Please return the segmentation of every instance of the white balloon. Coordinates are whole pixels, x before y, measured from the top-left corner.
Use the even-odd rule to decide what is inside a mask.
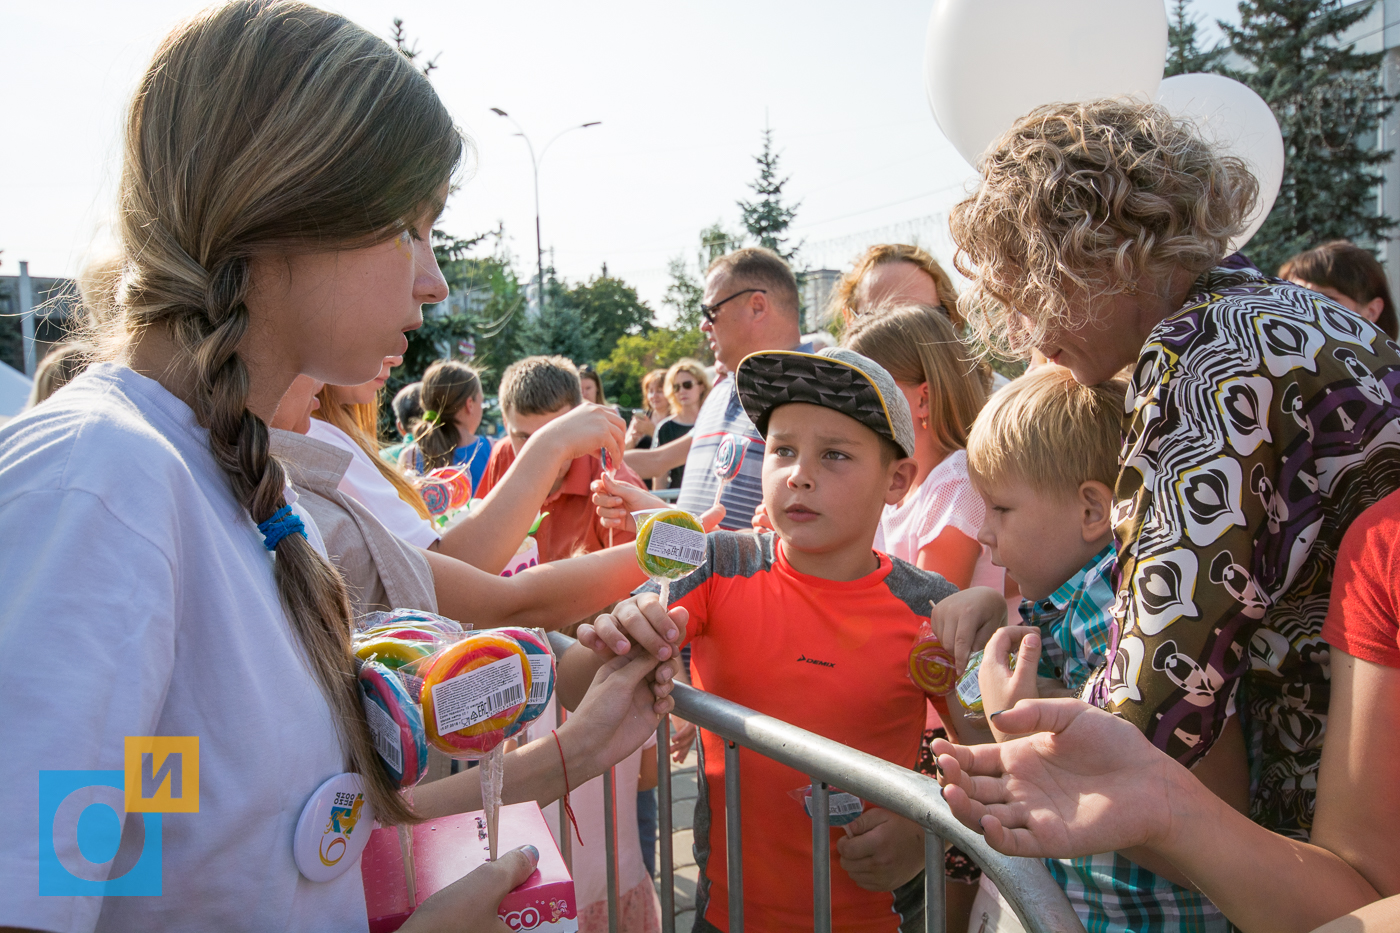
[[[1277,120],[1266,102],[1246,85],[1226,77],[1213,74],[1187,74],[1168,78],[1162,84],[1156,100],[1174,116],[1192,121],[1204,137],[1224,153],[1239,157],[1247,163],[1259,182],[1259,200],[1244,232],[1231,242],[1232,251],[1243,249],[1267,217],[1280,191],[1285,162],[1285,146]]]
[[[971,164],[1020,117],[1043,104],[1131,95],[1153,101],[1161,82],[1167,47],[1167,18],[1163,0],[935,0],[927,33],[924,68],[928,98],[940,128],[966,160]]]

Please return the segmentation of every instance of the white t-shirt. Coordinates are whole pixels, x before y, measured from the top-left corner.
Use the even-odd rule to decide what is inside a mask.
[[[367,930],[361,875],[355,867],[328,884],[305,881],[292,861],[292,831],[305,802],[322,781],[346,768],[329,707],[302,658],[275,588],[272,557],[247,512],[237,503],[190,409],[157,383],[113,364],[98,364],[50,400],[0,428],[0,780],[6,796],[0,829],[0,924],[56,931],[189,929],[231,931]],[[40,771],[123,770],[125,736],[199,736],[199,812],[162,814],[162,897],[40,896]],[[71,831],[54,833],[59,859],[81,867],[85,860]],[[123,824],[133,832],[142,819],[133,814]]]
[[[885,506],[875,543],[876,549],[912,563],[916,562],[920,551],[950,527],[975,540],[985,514],[985,506],[981,497],[969,483],[965,451],[958,450],[949,455],[932,470],[913,496],[903,503]],[[1003,591],[1006,571],[992,564],[990,550],[984,545],[973,571],[971,586],[987,586]]]
[[[343,431],[327,422],[312,417],[307,436],[350,452],[353,458],[352,462],[338,485],[339,489],[362,504],[387,528],[398,537],[415,546],[427,549],[440,538],[432,523],[420,515],[400,497],[398,490],[383,476],[361,447]]]

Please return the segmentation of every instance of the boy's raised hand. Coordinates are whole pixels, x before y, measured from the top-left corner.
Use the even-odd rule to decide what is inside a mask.
[[[1038,628],[1027,626],[1008,626],[996,630],[987,643],[978,674],[978,680],[988,724],[997,742],[1005,741],[1007,734],[1000,730],[996,718],[1001,712],[1009,709],[1022,699],[1035,699],[1039,697],[1036,680],[1036,673],[1041,653],[1041,636]],[[1010,656],[1014,650],[1016,655],[1014,671],[1010,665]]]
[[[638,511],[661,508],[670,508],[671,504],[632,484],[617,480],[605,473],[592,483],[592,499],[602,526],[626,532],[635,532],[636,528],[632,513]],[[698,517],[705,531],[712,531],[724,518],[725,508],[717,504]]]
[[[947,597],[932,606],[930,618],[932,632],[942,645],[953,653],[957,672],[964,673],[970,654],[984,647],[997,629],[1005,625],[1007,620],[1007,605],[1003,594],[989,587],[972,587]]]
[[[592,622],[581,625],[577,633],[579,642],[589,649],[607,657],[627,655],[631,650],[634,642],[656,659],[663,661],[678,655],[680,642],[688,619],[688,610],[678,606],[667,611],[655,593],[644,593],[619,602],[611,612],[600,615]]]
[[[846,826],[847,834],[836,841],[841,866],[858,886],[869,891],[891,891],[910,881],[924,868],[924,829],[914,822],[882,808],[868,807],[856,820]]]

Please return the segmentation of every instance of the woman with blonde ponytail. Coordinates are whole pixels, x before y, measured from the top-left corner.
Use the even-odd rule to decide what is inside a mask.
[[[137,89],[127,118],[117,220],[120,261],[90,297],[106,355],[57,396],[0,429],[0,750],[8,817],[0,827],[0,926],[45,930],[365,930],[367,922],[358,869],[317,884],[299,875],[290,847],[298,815],[319,784],[340,772],[358,772],[376,819],[388,825],[418,818],[379,766],[355,684],[346,585],[320,549],[314,522],[298,510],[281,464],[270,455],[267,423],[298,373],[338,386],[364,383],[407,344],[403,333],[421,325],[421,306],[447,297],[428,239],[465,144],[426,78],[388,44],[342,18],[299,3],[240,0],[210,9],[178,27],[161,45]],[[184,736],[198,741],[198,771],[185,753],[184,789],[197,781],[198,811],[128,816],[109,864],[74,822],[88,799],[121,806],[121,790],[101,791],[102,772],[122,772],[128,736]],[[646,663],[607,665],[584,704],[613,726],[559,746],[581,779],[643,742],[670,700],[653,701]],[[496,930],[498,897],[530,874],[533,857],[519,849],[430,899],[403,930]],[[515,787],[547,798],[562,789],[529,745],[514,765]],[[72,793],[53,811],[54,781],[76,772],[97,788]],[[456,782],[456,804],[470,803],[466,782]],[[159,832],[160,864],[150,864],[152,835]]]

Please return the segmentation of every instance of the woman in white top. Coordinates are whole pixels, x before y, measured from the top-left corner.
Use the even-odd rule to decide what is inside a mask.
[[[421,322],[421,306],[447,297],[427,238],[465,144],[426,79],[389,45],[342,18],[299,4],[240,1],[215,8],[182,25],[162,44],[135,95],[127,124],[117,232],[121,258],[85,297],[107,326],[108,356],[58,396],[0,429],[0,720],[0,774],[9,816],[0,827],[0,926],[45,930],[365,930],[367,920],[358,871],[316,884],[299,875],[290,849],[294,826],[307,798],[328,777],[355,770],[380,821],[393,824],[413,815],[379,766],[352,675],[346,590],[289,497],[282,466],[268,454],[268,420],[297,373],[345,386],[366,382]],[[78,845],[84,798],[121,808],[126,737],[179,736],[199,738],[198,812],[122,816],[122,846],[103,851]],[[403,929],[498,929],[498,898],[533,870],[533,858],[518,850],[437,895]],[[603,750],[581,733],[561,746],[580,778],[640,745],[669,701],[651,702],[637,664],[616,662],[601,694],[621,728]],[[148,858],[152,832],[160,839],[159,896],[113,896],[133,850]],[[548,796],[561,790],[542,745],[517,761],[516,787]],[[471,806],[473,777],[435,783],[426,816]],[[56,805],[53,782],[78,781],[79,787]]]
[[[971,485],[967,474],[965,446],[970,426],[987,399],[987,387],[982,374],[943,310],[918,304],[873,309],[854,318],[843,336],[844,345],[876,361],[889,371],[908,400],[915,423],[916,460],[919,466],[915,485],[901,502],[886,507],[875,546],[889,554],[938,573],[962,590],[972,585],[1004,588],[1004,571],[992,564],[989,551],[975,539],[984,516],[983,500]]]

